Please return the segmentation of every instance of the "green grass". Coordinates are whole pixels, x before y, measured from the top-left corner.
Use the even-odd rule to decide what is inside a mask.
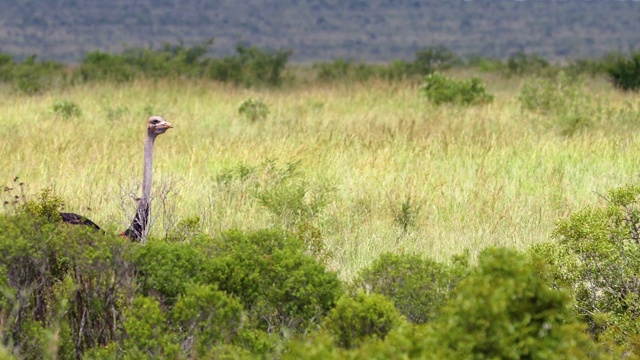
[[[562,125],[552,115],[523,111],[517,98],[524,79],[487,78],[488,92],[495,95],[494,103],[474,107],[434,106],[418,94],[418,84],[373,82],[363,84],[299,86],[277,90],[243,89],[203,82],[139,82],[123,85],[85,85],[35,96],[22,96],[5,91],[0,100],[0,179],[9,186],[15,175],[27,184],[30,194],[51,186],[66,202],[66,210],[81,213],[113,232],[126,228],[136,205],[128,194],[139,194],[144,126],[149,111],[163,116],[176,126],[157,140],[154,167],[154,190],[157,197],[164,187],[167,200],[164,211],[160,200],[153,203],[156,219],[150,234],[160,236],[179,220],[199,215],[204,231],[212,234],[230,228],[253,229],[276,226],[294,227],[304,220],[319,229],[332,256],[328,265],[346,280],[385,251],[422,253],[441,261],[468,248],[474,254],[489,245],[510,245],[521,248],[548,238],[556,220],[583,206],[600,200],[597,194],[620,185],[637,182],[640,159],[639,123],[640,105],[637,96],[622,94],[599,80],[587,81],[583,90],[597,102],[587,103],[590,125],[568,136],[563,135]],[[260,98],[270,109],[265,120],[252,122],[237,112],[241,103],[250,98]],[[257,198],[266,193],[287,197],[280,205],[307,210],[301,217],[292,212],[274,211]],[[55,116],[54,103],[71,101],[82,111],[75,117]]]

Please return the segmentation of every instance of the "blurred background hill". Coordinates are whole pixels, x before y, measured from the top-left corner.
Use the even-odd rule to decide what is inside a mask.
[[[0,13],[0,52],[22,58],[35,53],[39,58],[78,63],[88,51],[120,52],[124,47],[157,46],[167,43],[197,44],[213,37],[212,56],[224,56],[233,53],[238,42],[266,50],[292,50],[291,61],[301,63],[343,58],[371,62],[411,58],[418,49],[430,46],[443,45],[457,54],[505,58],[516,52],[536,53],[551,60],[597,57],[612,51],[627,51],[640,45],[640,1],[525,1],[359,0],[342,1],[332,0],[252,0],[242,1],[224,0],[214,1],[192,0],[87,1],[69,0],[46,1],[40,0],[9,1],[3,0]]]

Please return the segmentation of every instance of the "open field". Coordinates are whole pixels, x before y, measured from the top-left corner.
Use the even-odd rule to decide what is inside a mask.
[[[136,206],[129,193],[136,193],[141,171],[144,122],[149,112],[163,116],[176,127],[157,140],[154,167],[154,187],[156,199],[153,210],[156,217],[151,236],[164,236],[179,220],[199,216],[203,232],[216,233],[230,228],[251,229],[280,226],[296,230],[303,222],[319,230],[331,257],[328,265],[346,280],[385,251],[423,253],[441,261],[468,248],[473,254],[490,245],[510,245],[519,248],[547,239],[556,220],[585,205],[603,200],[596,194],[638,180],[637,166],[640,162],[639,120],[640,106],[637,95],[620,93],[601,80],[588,80],[580,89],[595,102],[587,103],[588,125],[569,136],[551,114],[522,110],[518,97],[525,80],[487,77],[487,88],[496,97],[492,104],[465,108],[453,106],[435,107],[419,95],[417,84],[376,82],[305,86],[275,90],[245,89],[203,82],[138,82],[122,85],[84,85],[34,96],[15,95],[5,91],[0,99],[0,179],[4,185],[18,175],[31,195],[48,186],[66,201],[66,210],[81,213],[113,232],[125,228]],[[253,122],[238,114],[239,105],[248,98],[262,99],[271,111],[266,119]],[[79,106],[82,115],[65,117],[52,111],[55,102],[68,99]]]

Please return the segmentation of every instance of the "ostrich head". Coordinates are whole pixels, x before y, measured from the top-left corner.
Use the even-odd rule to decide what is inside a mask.
[[[157,135],[165,133],[169,128],[173,128],[173,125],[165,120],[162,116],[150,116],[147,121],[148,125],[148,131],[150,135]]]

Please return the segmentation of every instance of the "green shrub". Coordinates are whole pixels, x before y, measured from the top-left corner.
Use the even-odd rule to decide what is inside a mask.
[[[579,315],[589,326],[590,332],[599,336],[613,337],[616,341],[634,346],[636,351],[640,350],[637,345],[633,345],[638,340],[636,334],[640,334],[640,324],[637,320],[640,314],[640,186],[634,185],[611,190],[606,197],[610,200],[606,206],[594,206],[585,208],[560,221],[552,233],[558,244],[533,247],[533,252],[538,254],[549,262],[554,270],[552,278],[560,286],[567,286],[571,288],[577,299],[576,309]]]
[[[236,299],[230,297],[225,293],[210,285],[191,285],[186,289],[185,294],[180,296],[171,312],[171,317],[180,337],[180,343],[189,345],[182,347],[189,358],[200,358],[220,344],[228,344],[234,339],[242,328],[245,316],[242,304]]]
[[[238,45],[236,48],[236,55],[232,55],[224,58],[210,61],[207,65],[206,73],[212,79],[224,82],[231,82],[238,85],[251,86],[260,85],[277,86],[281,84],[284,80],[283,72],[290,56],[291,51],[279,51],[272,53],[265,52],[253,47]]]
[[[141,292],[145,295],[154,295],[159,297],[163,303],[173,305],[179,296],[184,294],[189,282],[198,282],[203,270],[202,265],[205,260],[196,248],[187,244],[157,239],[156,241],[150,242],[145,246],[137,248],[135,254],[135,264],[141,280]]]
[[[128,64],[126,60],[123,56],[106,53],[98,51],[94,51],[86,54],[79,67],[76,72],[76,76],[81,82],[102,81],[125,82],[135,79],[136,73],[132,65]]]
[[[237,231],[226,233],[215,242],[204,245],[201,251],[209,259],[205,260],[206,283],[217,284],[219,289],[232,295],[241,301],[248,313],[249,319],[258,329],[273,332],[289,329],[300,331],[313,327],[334,305],[336,300],[342,292],[341,284],[334,273],[328,272],[319,261],[305,253],[305,244],[298,238],[279,231],[259,231],[245,234]]]
[[[316,78],[321,81],[334,81],[338,80],[345,81],[365,81],[375,76],[377,72],[374,66],[343,59],[338,59],[328,63],[314,63],[312,67],[316,72]]]
[[[82,112],[80,108],[77,104],[72,101],[68,100],[55,101],[52,109],[54,114],[64,119],[67,119],[81,116]]]
[[[455,103],[463,105],[471,105],[492,102],[493,96],[486,93],[486,91],[480,79],[474,77],[468,80],[458,81],[448,77],[439,72],[435,72],[426,76],[424,83],[420,87],[420,92],[428,98],[432,102],[437,105],[445,103]]]
[[[397,310],[409,320],[414,323],[424,323],[432,320],[438,316],[441,307],[451,296],[453,289],[466,274],[468,266],[468,256],[464,255],[455,258],[452,266],[445,265],[416,255],[397,255],[388,253],[382,255],[368,268],[361,270],[353,284],[353,288],[357,291],[367,291],[384,295],[394,303]]]
[[[583,90],[581,79],[572,79],[563,72],[559,72],[554,79],[535,79],[528,82],[522,88],[518,99],[523,109],[545,115],[551,118],[554,124],[558,126],[561,134],[569,136],[591,126],[596,115],[594,110],[597,105],[597,101]]]
[[[461,60],[452,52],[441,44],[440,46],[429,47],[418,50],[415,54],[415,59],[411,66],[412,72],[421,76],[425,76],[436,72],[440,72],[448,69],[457,64],[461,64]]]
[[[516,76],[529,75],[543,75],[551,71],[551,65],[547,60],[538,55],[534,54],[529,55],[521,52],[519,52],[512,55],[508,60],[506,66],[506,74],[509,76],[518,75]]]
[[[324,208],[328,204],[331,193],[334,190],[326,184],[315,184],[303,179],[287,179],[280,182],[269,185],[264,188],[255,191],[254,195],[259,204],[263,206],[271,212],[286,228],[290,228],[305,222],[309,222],[315,218]]]
[[[607,67],[607,72],[614,85],[616,87],[626,91],[636,91],[640,89],[640,51],[636,52],[632,52],[627,56],[617,56]]]
[[[124,341],[124,359],[175,359],[180,353],[181,349],[178,343],[176,334],[169,330],[167,319],[158,302],[152,298],[142,297],[136,297],[133,301],[132,305],[127,311],[126,318],[123,325],[127,336]]]
[[[262,100],[258,99],[248,98],[241,103],[238,109],[238,112],[240,116],[253,123],[266,120],[266,119],[269,114],[269,107]]]
[[[2,333],[4,343],[11,341],[21,354],[33,353],[33,341],[38,340],[24,331],[36,329],[27,325],[31,320],[41,324],[40,329],[45,337],[37,341],[45,341],[48,353],[57,350],[59,356],[71,353],[78,357],[91,348],[105,345],[117,338],[116,325],[122,321],[123,306],[122,299],[133,291],[133,273],[129,253],[130,243],[120,238],[112,237],[84,226],[69,226],[58,221],[58,210],[62,202],[44,190],[39,201],[29,201],[15,211],[0,215],[0,269],[6,269],[5,304],[13,313],[0,312],[1,322],[8,330]]]
[[[384,339],[389,332],[402,323],[402,317],[399,315],[392,302],[387,299],[382,295],[376,294],[367,295],[361,292],[354,297],[349,295],[345,295],[338,300],[334,309],[330,312],[325,321],[324,326],[333,337],[336,344],[341,347],[347,349],[353,348],[372,338]]]
[[[572,301],[568,292],[551,288],[546,274],[547,270],[541,260],[534,260],[514,250],[495,248],[485,250],[479,255],[477,270],[462,281],[456,290],[456,296],[444,307],[441,318],[432,325],[432,335],[429,339],[431,346],[442,349],[448,358],[543,359],[553,358],[564,359],[577,359],[600,358],[598,347],[584,332],[586,326],[578,321],[571,309]]]

